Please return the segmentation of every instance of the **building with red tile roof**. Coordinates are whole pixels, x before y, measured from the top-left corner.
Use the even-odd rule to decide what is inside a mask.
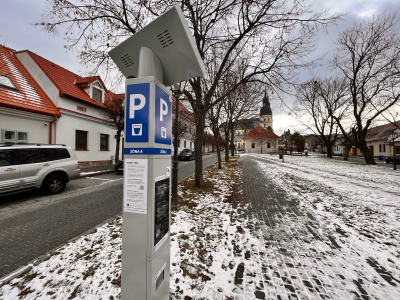
[[[390,138],[390,134],[400,131],[400,121],[397,121],[393,123],[388,123],[378,126],[369,129],[366,136],[366,141],[369,148],[373,155],[373,156],[384,159],[385,157],[393,155],[393,143]],[[396,155],[400,155],[400,137],[395,140]],[[362,155],[361,151],[354,146],[351,151],[352,155]]]
[[[245,142],[245,147],[246,153],[269,153],[278,151],[278,141],[279,137],[273,131],[264,128],[258,125],[243,138]]]
[[[3,136],[7,135],[1,142],[10,141],[10,137],[16,137],[16,142],[51,143],[61,143],[71,146],[76,152],[81,165],[94,165],[109,164],[115,155],[116,131],[111,126],[104,114],[104,102],[107,98],[124,97],[124,95],[115,94],[108,91],[100,76],[82,77],[28,50],[15,52],[1,45],[0,52],[0,114],[7,114],[7,118],[1,116],[0,124]],[[32,125],[32,118],[40,122]],[[43,134],[44,130],[48,133]]]
[[[1,134],[0,143],[11,142],[15,143],[33,141],[43,143],[52,143],[53,134],[51,125],[62,115],[58,109],[47,95],[37,83],[19,60],[13,50],[0,44],[0,122]]]

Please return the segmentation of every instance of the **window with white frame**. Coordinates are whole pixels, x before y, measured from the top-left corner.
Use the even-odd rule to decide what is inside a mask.
[[[102,98],[103,94],[102,90],[98,89],[99,88],[92,87],[92,99],[96,101],[97,102],[103,103],[102,102]]]
[[[29,140],[29,133],[26,131],[10,130],[6,129],[2,129],[1,140],[2,143],[27,143]]]

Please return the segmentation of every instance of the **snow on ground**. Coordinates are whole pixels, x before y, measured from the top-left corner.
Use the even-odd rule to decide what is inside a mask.
[[[370,166],[317,156],[302,157],[284,156],[285,163],[278,163],[273,167],[260,163],[260,167],[270,174],[270,178],[277,185],[317,208],[318,213],[331,219],[333,215],[337,222],[351,228],[371,241],[378,241],[378,248],[390,251],[400,257],[400,173],[388,168],[380,166]],[[276,156],[260,156],[259,157],[280,162]]]
[[[259,162],[258,167],[265,172],[275,185],[286,191],[304,205],[312,208],[321,219],[329,219],[326,226],[332,226],[334,230],[346,232],[353,236],[351,241],[382,258],[382,263],[399,276],[400,250],[400,173],[384,167],[368,166],[319,157],[294,157],[286,156],[283,164],[277,156],[263,155],[254,155],[270,163]],[[171,237],[171,299],[231,299],[237,289],[235,277],[242,258],[235,255],[235,248],[239,247],[261,245],[265,241],[257,241],[247,228],[260,222],[243,217],[244,207],[237,206],[232,200],[236,182],[241,180],[242,174],[235,161],[221,171],[211,167],[204,172],[209,188],[205,190],[190,189],[184,182],[179,189],[181,205],[179,209],[172,212]],[[0,299],[8,300],[19,299],[120,299],[121,265],[121,237],[122,217],[97,228],[96,232],[82,237],[64,246],[51,255],[49,259],[35,266],[26,274],[0,287]],[[246,269],[260,270],[269,253],[265,257],[261,256],[254,262],[245,264]],[[254,291],[248,288],[253,297],[244,299],[254,299]],[[360,258],[347,258],[350,262]],[[238,232],[242,238],[237,240]],[[275,228],[276,234],[280,228]],[[348,254],[345,250],[343,257]]]

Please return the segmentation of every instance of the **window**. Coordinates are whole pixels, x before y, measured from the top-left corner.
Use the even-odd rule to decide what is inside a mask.
[[[87,147],[87,131],[76,130],[75,139],[75,149],[78,150],[88,150]]]
[[[109,149],[109,135],[105,134],[100,134],[100,150],[103,151],[108,151]]]
[[[19,156],[20,164],[29,164],[45,162],[53,160],[52,159],[49,149],[19,149],[18,152],[19,152]]]
[[[9,89],[18,91],[17,87],[16,87],[12,81],[8,76],[2,75],[0,73],[0,87]]]
[[[383,144],[383,151],[381,152],[386,152],[386,146],[387,145]]]
[[[28,132],[13,130],[2,130],[2,134],[1,141],[4,143],[27,143],[29,135]]]
[[[267,148],[271,148],[271,143],[268,142],[267,144]]]
[[[382,146],[383,145],[379,144],[379,152],[382,152]]]
[[[60,149],[50,149],[51,155],[52,153],[53,160],[59,160],[63,159],[70,158],[70,155],[67,149],[63,148],[58,148]]]
[[[14,150],[0,150],[0,167],[10,166],[12,165],[16,165],[16,151]]]
[[[184,148],[186,148],[186,141],[184,141]]]
[[[102,92],[101,90],[94,87],[92,87],[92,99],[98,102],[102,102]]]
[[[255,148],[255,143],[253,142],[251,146],[253,147],[251,148]]]

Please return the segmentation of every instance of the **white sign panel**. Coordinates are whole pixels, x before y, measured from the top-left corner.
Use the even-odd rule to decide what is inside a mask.
[[[147,194],[148,172],[148,159],[125,159],[124,162],[124,211],[127,212],[134,213],[147,214]]]

